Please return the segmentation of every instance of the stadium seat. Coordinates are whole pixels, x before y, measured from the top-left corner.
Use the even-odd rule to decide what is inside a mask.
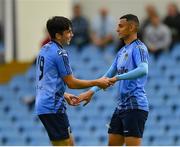
[[[147,122],[145,126],[144,136],[142,145],[180,145],[180,135],[179,131],[180,113],[180,101],[179,97],[180,87],[180,70],[179,65],[180,45],[175,45],[171,53],[163,53],[158,60],[154,60],[154,56],[150,55],[149,70],[149,76],[146,88],[148,99],[150,106],[150,110]],[[0,121],[0,145],[51,145],[43,126],[39,120],[34,114],[34,112],[29,112],[26,105],[22,104],[21,98],[25,96],[35,96],[35,66],[31,66],[24,74],[15,75],[8,84],[0,85],[0,118],[4,121]],[[90,102],[86,107],[79,106],[77,107],[67,106],[67,111],[75,140],[75,145],[107,145],[107,131],[109,122],[116,106],[116,102],[118,97],[118,84],[113,85],[115,86],[109,88],[105,91],[98,91]],[[70,59],[74,75],[79,78],[86,79],[92,79],[100,77],[105,73],[111,64],[110,57],[108,60],[104,53],[100,52],[95,46],[90,45],[83,48],[80,53],[75,46],[66,47],[69,53]],[[73,90],[67,88],[67,92],[77,95],[87,90]],[[108,46],[107,53],[111,50],[113,50],[113,46]],[[12,130],[12,133],[6,133]],[[32,135],[31,130],[34,130]]]

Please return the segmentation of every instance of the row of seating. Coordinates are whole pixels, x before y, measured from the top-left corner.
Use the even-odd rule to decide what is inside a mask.
[[[147,82],[146,89],[150,107],[150,113],[145,128],[144,136],[142,145],[180,145],[180,135],[179,131],[180,127],[179,123],[180,121],[180,101],[179,97],[180,89],[180,70],[178,67],[180,52],[180,45],[176,45],[171,53],[163,53],[158,60],[155,60],[152,55],[150,55],[149,70],[149,77]],[[46,132],[33,110],[31,110],[21,101],[25,97],[31,97],[35,96],[35,66],[31,66],[25,74],[15,75],[10,82],[4,85],[0,85],[0,117],[2,121],[0,121],[0,145],[50,145],[50,143]],[[90,103],[85,107],[81,105],[77,107],[67,106],[68,107],[67,111],[75,140],[75,145],[107,145],[107,140],[108,136],[107,132],[110,120],[116,106],[118,83],[115,86],[110,88],[105,91],[99,91],[94,97]],[[74,75],[79,78],[86,79],[93,79],[102,76],[107,70],[111,64],[115,55],[110,50],[112,51],[113,47],[109,46],[107,51],[101,52],[92,45],[86,47],[80,52],[74,47],[68,47],[68,50],[70,58],[70,62],[72,66]],[[78,95],[86,90],[75,90],[67,89],[68,92]]]

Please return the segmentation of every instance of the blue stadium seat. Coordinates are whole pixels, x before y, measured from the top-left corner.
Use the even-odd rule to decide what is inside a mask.
[[[27,77],[27,80],[31,83],[35,82],[36,76],[36,69],[35,65],[33,65],[26,71],[25,76],[26,79]]]
[[[180,84],[180,70],[179,66],[180,60],[180,45],[175,45],[171,53],[163,53],[158,60],[154,60],[154,56],[150,55],[149,68],[149,76],[146,88],[146,90],[150,106],[150,110],[147,122],[145,128],[143,141],[142,145],[180,145],[179,120],[180,122],[180,102],[179,98]],[[15,75],[8,84],[0,85],[0,118],[4,121],[0,121],[0,145],[50,145],[48,137],[41,122],[34,116],[34,112],[30,112],[26,106],[20,102],[24,96],[35,96],[35,66],[31,66],[24,74]],[[75,140],[75,145],[107,145],[107,126],[109,122],[116,105],[118,84],[116,84],[105,91],[101,91],[95,94],[95,95],[91,102],[85,107],[80,106],[76,107],[67,106],[67,111]],[[115,57],[111,52],[114,48],[113,46],[109,46],[103,54],[98,48],[92,45],[90,45],[83,48],[81,52],[78,51],[76,47],[72,46],[64,47],[68,49],[71,64],[73,69],[73,73],[76,77],[84,79],[94,79],[102,76],[108,69],[112,62],[111,59]],[[67,91],[76,95],[87,90],[73,90],[67,88]],[[32,135],[31,130],[35,131]],[[12,134],[8,132],[12,130]]]
[[[174,142],[173,138],[172,138],[169,136],[163,134],[162,136],[156,136],[152,144],[150,145],[155,146],[171,146],[175,145]]]

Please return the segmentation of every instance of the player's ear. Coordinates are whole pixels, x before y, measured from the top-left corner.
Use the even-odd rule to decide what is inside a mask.
[[[59,40],[60,38],[61,40],[62,35],[60,33],[56,33],[55,36],[55,38]]]
[[[133,23],[131,22],[129,22],[129,31],[132,32],[134,31],[135,27]]]
[[[130,31],[132,32],[136,32],[137,31],[137,27],[135,23],[133,22],[132,22],[128,25],[130,25]]]

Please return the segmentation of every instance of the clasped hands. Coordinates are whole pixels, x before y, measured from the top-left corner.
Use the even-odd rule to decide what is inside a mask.
[[[74,94],[65,93],[64,96],[68,104],[72,106],[77,106],[82,102],[86,102],[82,105],[84,106],[87,105],[90,101],[94,93],[93,91],[89,90],[87,91],[82,93],[78,96],[72,95]],[[105,77],[103,77],[96,80],[96,82],[98,87],[104,90],[109,87],[113,85],[114,85],[117,80],[116,77],[111,78]]]

